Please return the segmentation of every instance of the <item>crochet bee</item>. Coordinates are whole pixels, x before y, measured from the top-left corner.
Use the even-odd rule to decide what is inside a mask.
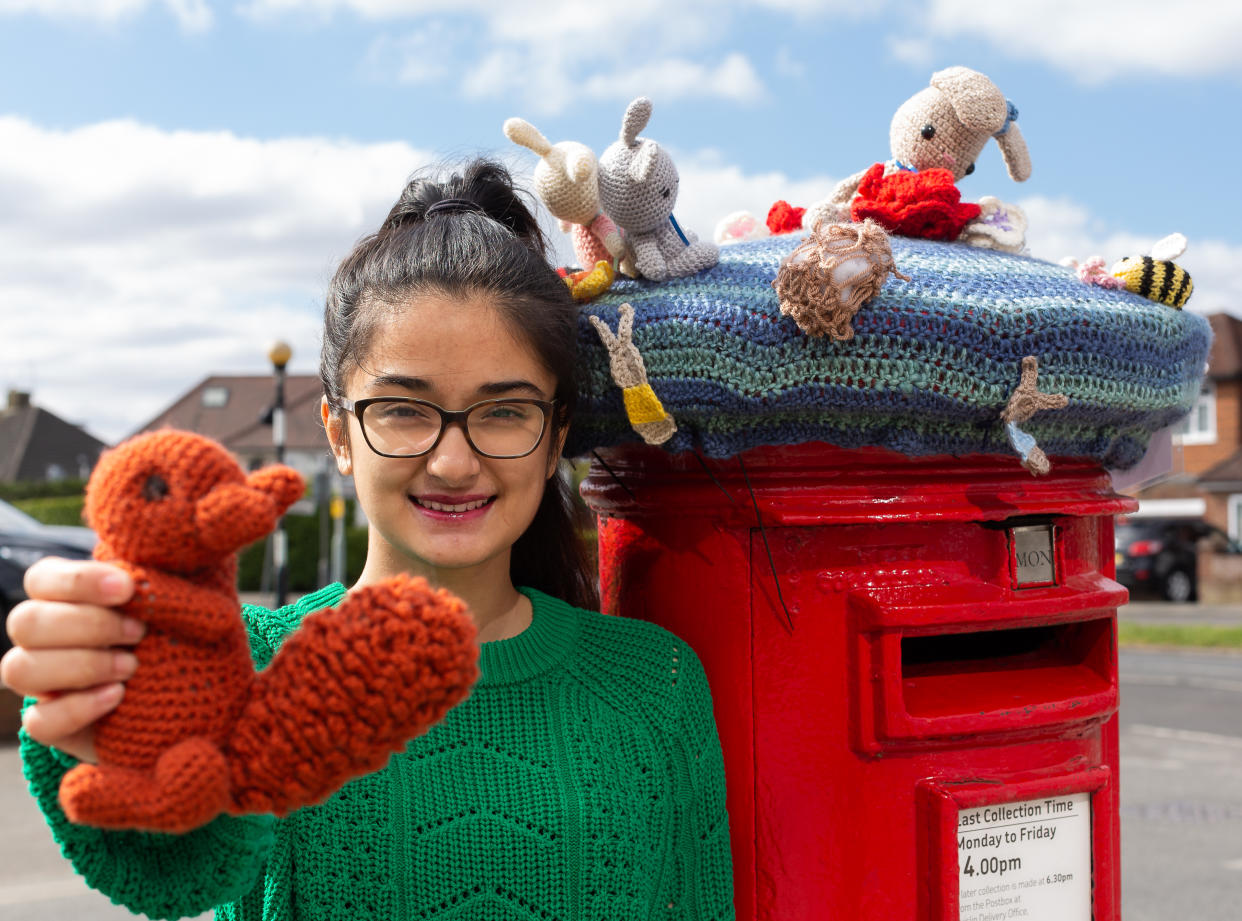
[[[1193,284],[1189,273],[1172,261],[1184,253],[1187,243],[1186,237],[1178,232],[1159,240],[1152,248],[1151,255],[1129,257],[1115,264],[1110,271],[1113,276],[1122,280],[1127,290],[1159,303],[1181,309],[1193,292]]]

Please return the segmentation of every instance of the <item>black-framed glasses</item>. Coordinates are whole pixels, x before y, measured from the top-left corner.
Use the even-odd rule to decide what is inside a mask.
[[[354,401],[343,399],[330,401],[357,417],[364,438],[371,450],[382,457],[409,458],[427,454],[437,446],[447,425],[461,421],[468,445],[479,455],[491,458],[512,459],[527,456],[535,450],[543,439],[555,402],[528,398],[508,398],[483,400],[458,411],[450,411],[428,401],[403,397],[378,397]]]

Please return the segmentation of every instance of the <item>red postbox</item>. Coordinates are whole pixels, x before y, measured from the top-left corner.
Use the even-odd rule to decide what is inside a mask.
[[[1127,594],[1114,580],[1112,516],[1135,505],[1112,491],[1107,473],[1093,462],[1057,459],[1050,476],[1035,478],[1009,456],[910,457],[883,449],[844,450],[818,444],[757,449],[723,461],[635,446],[602,451],[582,489],[599,518],[603,610],[652,620],[679,634],[697,650],[711,681],[726,764],[739,920],[792,921],[846,918],[964,921],[1116,921],[1119,916],[1116,610]]]
[[[793,234],[722,246],[717,267],[661,284],[623,281],[585,308],[599,323],[581,322],[580,401],[566,452],[598,455],[583,492],[600,517],[600,562],[604,610],[662,623],[696,648],[711,682],[726,765],[739,921],[819,921],[825,917],[890,921],[1119,921],[1116,607],[1127,598],[1114,576],[1112,517],[1135,503],[1114,493],[1106,468],[1128,469],[1141,459],[1153,434],[1184,416],[1198,393],[1211,333],[1204,318],[1129,293],[1085,283],[1070,269],[1004,252],[891,235],[892,258],[900,271],[843,326],[835,286],[806,276],[789,305],[773,290],[785,268],[839,264],[823,236],[810,254]],[[828,327],[807,322],[802,296],[822,307]],[[636,437],[664,439],[659,449],[633,443]]]

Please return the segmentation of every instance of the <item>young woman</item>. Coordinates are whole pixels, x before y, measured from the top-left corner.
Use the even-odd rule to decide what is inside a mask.
[[[500,166],[476,160],[459,176],[411,181],[378,232],[363,239],[340,266],[328,290],[321,367],[324,423],[339,470],[352,477],[371,528],[361,586],[404,572],[422,576],[464,598],[479,628],[481,678],[469,698],[380,771],[351,782],[325,803],[288,816],[223,817],[183,837],[99,830],[68,823],[55,800],[60,777],[78,760],[92,760],[91,726],[117,703],[137,662],[126,649],[143,631],[111,609],[133,592],[124,574],[103,564],[50,561],[29,570],[26,601],[9,615],[13,649],[0,666],[5,683],[36,700],[26,711],[22,753],[33,790],[63,851],[89,883],[125,905],[155,917],[183,917],[214,907],[228,919],[724,919],[734,917],[723,769],[708,687],[695,654],[674,636],[649,623],[594,614],[594,578],[583,566],[566,485],[556,471],[575,400],[576,308],[547,260],[538,226]],[[245,609],[257,666],[262,668],[304,615],[339,602],[346,589],[333,584],[281,610]]]

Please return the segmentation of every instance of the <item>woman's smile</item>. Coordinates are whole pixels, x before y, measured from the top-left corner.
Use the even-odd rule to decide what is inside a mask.
[[[459,521],[472,520],[482,517],[490,508],[496,496],[452,496],[436,494],[411,495],[412,502],[418,511],[435,520],[450,521]]]

